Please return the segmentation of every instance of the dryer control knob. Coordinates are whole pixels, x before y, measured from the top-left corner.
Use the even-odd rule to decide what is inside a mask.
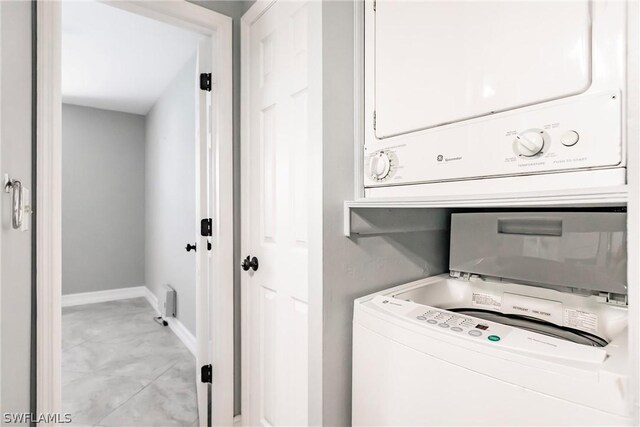
[[[370,170],[372,178],[375,179],[380,180],[384,178],[389,174],[391,167],[391,162],[389,156],[383,151],[379,151],[371,158],[370,165]]]
[[[523,132],[516,136],[515,142],[516,154],[527,157],[533,157],[540,153],[544,147],[545,143],[542,130],[533,129]]]

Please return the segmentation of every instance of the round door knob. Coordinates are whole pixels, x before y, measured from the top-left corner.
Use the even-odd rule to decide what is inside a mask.
[[[187,244],[185,248],[187,252],[190,252],[191,250],[196,251],[196,244]]]
[[[515,144],[517,153],[518,155],[526,157],[533,157],[540,153],[544,147],[545,143],[542,130],[528,130],[516,136]]]
[[[381,151],[372,156],[370,163],[370,169],[372,178],[379,180],[383,179],[389,174],[391,167],[391,162],[389,156],[385,152]]]
[[[248,256],[242,261],[241,266],[244,271],[248,271],[250,269],[254,270],[252,271],[257,271],[259,264],[258,259],[255,257],[252,257]]]

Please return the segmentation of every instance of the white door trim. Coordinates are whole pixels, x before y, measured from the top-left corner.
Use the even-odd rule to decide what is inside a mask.
[[[2,114],[0,114],[0,166],[2,163],[2,139],[1,135],[2,127],[2,119],[1,121]],[[2,46],[2,5],[0,5],[0,46]],[[2,233],[0,230],[0,271],[2,271]],[[1,274],[0,277],[0,319],[2,318],[1,313],[2,315],[1,305],[2,307],[2,300],[1,295],[2,285]],[[2,366],[1,348],[2,346],[2,338],[1,327],[0,330],[0,367]],[[0,55],[0,82],[2,81],[2,60]],[[2,200],[0,200],[0,211],[4,212],[3,208],[4,206]],[[2,85],[0,84],[0,99],[2,99]],[[0,368],[0,384],[2,384],[2,373]],[[2,401],[2,397],[1,386],[0,389],[0,404]]]
[[[214,381],[212,387],[213,402],[212,421],[214,425],[229,425],[233,424],[233,276],[233,179],[232,44],[232,18],[184,1],[155,2],[116,1],[109,4],[129,11],[211,36],[215,43],[212,50],[215,68],[213,74],[218,108],[212,111],[215,128],[212,142],[215,159],[215,198],[211,265],[210,298],[213,343],[210,350]],[[60,1],[37,1],[37,152],[36,260],[37,278],[37,413],[61,413],[61,167],[61,61],[61,23],[60,19],[61,5]]]
[[[37,32],[38,36],[37,57],[37,116],[36,215],[36,263],[37,333],[37,372],[36,387],[37,411],[41,413],[61,413],[61,141],[61,104],[60,87],[61,73],[60,50],[61,28],[60,5],[56,2],[37,2]]]

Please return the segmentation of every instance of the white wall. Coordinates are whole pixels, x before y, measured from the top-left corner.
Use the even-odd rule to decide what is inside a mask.
[[[186,243],[195,243],[196,229],[195,194],[195,112],[196,70],[195,56],[187,62],[149,112],[146,121],[146,205],[147,217],[145,235],[146,258],[145,267],[146,286],[159,298],[162,284],[170,284],[177,292],[177,318],[195,335],[195,279],[196,257],[194,252],[185,252]]]
[[[31,269],[31,232],[21,232],[11,228],[9,195],[0,192],[1,213],[0,290],[0,341],[0,404],[1,412],[30,412],[30,372],[31,326],[32,322],[31,305],[32,276]],[[32,87],[31,82],[32,50],[31,2],[3,1],[0,5],[0,39],[1,92],[0,101],[0,146],[1,174],[8,173],[12,178],[20,180],[25,187],[32,189]]]
[[[62,294],[99,291],[144,285],[145,239],[145,116],[79,106],[63,104],[62,111]]]

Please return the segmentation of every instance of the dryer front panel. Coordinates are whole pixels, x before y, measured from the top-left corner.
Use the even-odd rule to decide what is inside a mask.
[[[366,2],[364,31],[364,69],[365,91],[363,170],[364,187],[369,188],[582,170],[626,167],[625,136],[622,129],[626,98],[626,7],[624,2],[608,1],[503,2],[499,1],[401,1],[378,0]],[[537,188],[509,188],[510,192],[533,191]],[[599,186],[597,182],[584,182],[585,187]],[[561,175],[557,175],[559,188],[563,188]]]
[[[468,2],[452,1],[400,1],[378,0],[376,4],[375,23],[375,81],[376,137],[381,139],[560,98],[584,92],[591,84],[591,26],[589,1],[546,2],[534,1],[511,2],[491,1]]]

